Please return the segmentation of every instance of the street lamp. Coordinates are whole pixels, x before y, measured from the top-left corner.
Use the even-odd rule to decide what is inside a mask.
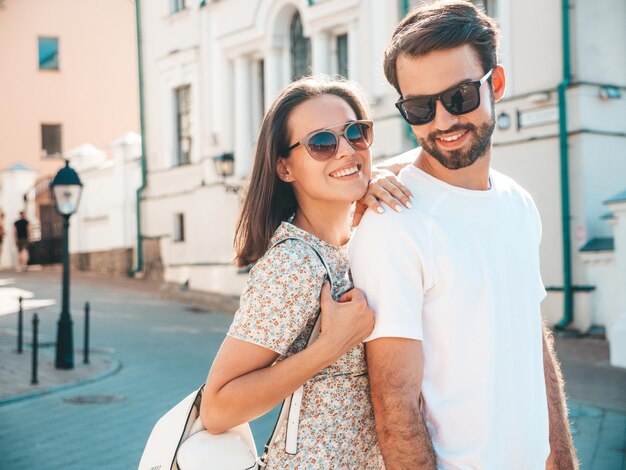
[[[238,186],[230,185],[226,183],[226,178],[230,177],[234,175],[234,165],[235,165],[233,153],[224,153],[212,157],[215,166],[216,172],[222,179],[222,184],[227,192],[238,193],[242,187]]]
[[[223,179],[233,176],[234,172],[234,155],[231,153],[223,153],[212,157],[216,170],[217,174]]]
[[[55,363],[56,369],[72,369],[74,365],[72,323],[69,308],[69,295],[70,273],[68,233],[69,229],[69,219],[77,210],[82,190],[82,184],[75,170],[69,166],[69,161],[65,161],[65,166],[59,170],[50,184],[50,188],[54,199],[57,212],[63,217],[63,274],[62,297],[62,308],[57,329],[56,356]]]

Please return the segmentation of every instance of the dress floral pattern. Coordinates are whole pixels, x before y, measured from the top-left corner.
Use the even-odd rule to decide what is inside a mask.
[[[328,264],[334,279],[332,293],[335,300],[353,286],[349,271],[347,246],[336,246],[325,242],[289,223],[283,222],[272,237],[272,243],[294,236],[300,240],[287,240],[267,252],[250,271],[250,277],[241,298],[240,307],[228,332],[229,336],[273,350],[280,355],[277,362],[302,350],[313,327],[319,307],[320,291],[327,271],[309,244],[315,246]],[[294,455],[285,453],[285,426],[280,429],[276,443],[269,449],[267,469],[383,469],[384,465],[376,439],[363,344],[359,344],[330,366],[322,370],[305,384],[298,434],[298,452]]]

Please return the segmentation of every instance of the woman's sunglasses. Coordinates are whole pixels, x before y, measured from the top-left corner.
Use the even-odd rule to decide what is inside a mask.
[[[447,111],[454,115],[462,115],[476,110],[480,105],[480,86],[493,74],[491,69],[479,80],[461,84],[450,88],[437,94],[425,96],[421,96],[404,99],[399,100],[396,105],[402,116],[410,125],[422,125],[430,122],[435,118],[436,105],[436,101],[439,100]]]
[[[339,145],[339,139],[343,136],[350,145],[356,150],[365,150],[369,148],[373,141],[373,122],[368,120],[358,120],[348,122],[312,132],[301,140],[291,146],[287,150],[287,154],[292,150],[300,145],[304,146],[311,157],[316,160],[321,161],[325,161],[333,157],[337,152]],[[344,127],[343,131],[336,131],[332,129]]]

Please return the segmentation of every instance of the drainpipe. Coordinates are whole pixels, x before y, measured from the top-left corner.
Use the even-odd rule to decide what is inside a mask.
[[[568,146],[566,92],[571,83],[570,50],[569,28],[570,30],[569,0],[562,0],[562,29],[563,79],[558,86],[559,122],[561,181],[562,223],[563,255],[563,279],[564,317],[555,325],[555,329],[565,329],[573,320],[573,312],[574,304],[572,282],[571,255],[570,199],[569,184],[569,161]]]
[[[409,10],[409,0],[401,0],[402,17],[406,16]]]
[[[406,133],[413,146],[417,147],[418,143],[412,130],[412,127],[407,123],[405,123],[405,127]],[[401,19],[404,18],[408,14],[410,5],[409,4],[409,0],[401,0],[400,9],[401,7]]]
[[[144,110],[143,87],[142,45],[141,27],[140,24],[140,0],[135,0],[136,18],[136,28],[137,50],[138,67],[139,97],[140,131],[141,135],[141,185],[136,192],[136,215],[137,235],[136,264],[129,274],[133,277],[138,273],[143,271],[143,254],[141,222],[141,200],[143,192],[147,185],[147,173],[146,156],[145,133]]]

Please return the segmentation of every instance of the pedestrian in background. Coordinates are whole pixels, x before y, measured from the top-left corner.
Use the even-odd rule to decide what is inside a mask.
[[[17,271],[26,270],[29,258],[28,247],[29,249],[30,228],[30,224],[26,217],[25,211],[19,213],[20,217],[14,224],[14,233],[18,254],[18,260]]]

